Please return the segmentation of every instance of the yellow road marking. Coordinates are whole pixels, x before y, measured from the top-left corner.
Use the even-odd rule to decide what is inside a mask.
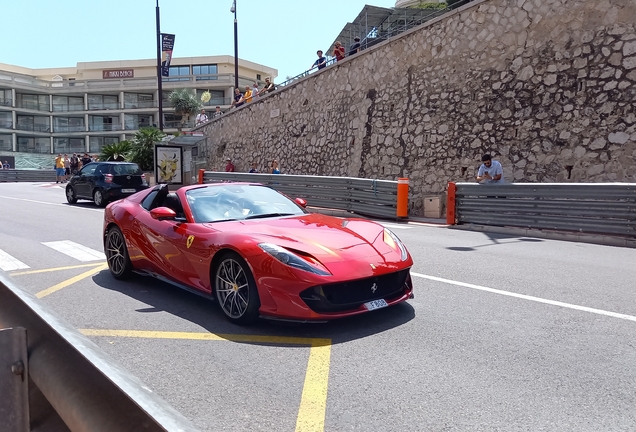
[[[108,264],[104,263],[93,268],[79,275],[64,281],[60,283],[42,291],[38,292],[36,295],[37,298],[42,298],[62,289],[68,286],[81,280],[91,276],[96,273],[108,268]]]
[[[330,340],[320,340],[314,339],[311,346],[299,410],[296,425],[296,432],[320,432],[324,431],[329,373],[331,344]]]
[[[300,432],[324,432],[330,361],[331,345],[331,339],[273,336],[180,332],[121,330],[80,329],[81,333],[87,336],[100,336],[142,338],[202,340],[213,341],[231,341],[235,342],[298,345],[308,345],[310,349],[309,357],[295,431]]]
[[[104,264],[102,262],[95,263],[85,264],[70,266],[60,267],[44,269],[18,272],[14,273],[10,273],[10,276],[19,276],[33,274],[51,272],[80,268],[91,267]]]

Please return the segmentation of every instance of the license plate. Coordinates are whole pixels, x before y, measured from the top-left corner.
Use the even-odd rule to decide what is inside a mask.
[[[135,193],[136,191],[136,189],[121,189],[121,192],[124,193]]]
[[[364,303],[364,305],[369,311],[381,308],[386,307],[388,306],[387,302],[383,299],[378,299],[380,300],[369,301],[371,302]]]

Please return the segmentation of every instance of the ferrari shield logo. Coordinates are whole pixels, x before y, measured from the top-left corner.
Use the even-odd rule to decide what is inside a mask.
[[[195,238],[194,235],[189,235],[191,236],[188,236],[186,244],[187,248],[190,248]]]
[[[377,289],[378,288],[376,283],[374,283],[371,287],[372,294],[373,292],[374,294]]]

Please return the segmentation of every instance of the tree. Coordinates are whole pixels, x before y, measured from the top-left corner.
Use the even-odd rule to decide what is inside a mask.
[[[132,147],[132,143],[126,140],[115,143],[106,145],[102,147],[101,152],[99,157],[101,161],[106,161],[129,160]]]
[[[146,128],[142,128],[133,136],[130,154],[130,160],[138,164],[143,171],[154,171],[154,144],[161,141],[166,135],[156,127],[147,127]]]
[[[171,104],[175,109],[175,113],[180,114],[182,117],[181,124],[179,130],[187,123],[191,114],[200,110],[202,106],[201,101],[197,98],[195,93],[189,89],[185,88],[183,89],[175,90],[170,93],[168,99]]]

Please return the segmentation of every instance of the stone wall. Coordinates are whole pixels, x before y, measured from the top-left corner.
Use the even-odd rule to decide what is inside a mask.
[[[412,192],[413,213],[422,213],[421,195],[444,192],[448,181],[473,181],[482,153],[489,153],[502,162],[507,182],[636,182],[636,0],[478,0],[447,15],[361,53],[213,121],[202,128],[209,137],[209,169],[222,170],[225,157],[231,157],[239,170],[246,171],[253,160],[264,170],[273,158],[278,159],[283,173],[363,177],[384,179],[409,178]]]

